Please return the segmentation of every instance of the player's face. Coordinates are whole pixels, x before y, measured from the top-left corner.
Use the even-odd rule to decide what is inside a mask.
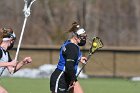
[[[8,50],[12,49],[14,45],[14,41],[16,41],[12,39],[10,40],[9,41],[9,45],[7,49]]]
[[[78,46],[79,45],[80,46],[84,46],[86,44],[87,34],[85,33],[83,34],[82,34],[78,36],[79,40]]]

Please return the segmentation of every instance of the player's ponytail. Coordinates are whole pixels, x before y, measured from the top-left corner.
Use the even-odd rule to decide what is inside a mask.
[[[72,26],[68,32],[72,32],[75,33],[80,27],[80,26],[77,22],[73,22],[75,23],[72,23]]]

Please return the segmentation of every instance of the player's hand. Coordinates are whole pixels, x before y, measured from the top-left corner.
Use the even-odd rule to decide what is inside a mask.
[[[32,61],[31,57],[25,57],[23,61],[25,65],[26,64],[33,62]]]
[[[86,64],[87,58],[85,57],[81,57],[80,62],[84,64]]]
[[[75,81],[70,83],[68,91],[73,88],[74,88],[76,82]]]

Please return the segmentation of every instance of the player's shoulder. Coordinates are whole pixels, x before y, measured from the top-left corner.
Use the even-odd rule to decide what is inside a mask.
[[[78,49],[78,46],[77,45],[73,43],[70,43],[66,45],[66,48],[71,48]]]

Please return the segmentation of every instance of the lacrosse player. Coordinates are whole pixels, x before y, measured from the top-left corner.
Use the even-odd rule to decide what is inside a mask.
[[[8,50],[12,49],[13,46],[15,41],[16,37],[12,29],[10,28],[1,28],[0,31],[0,76],[2,75],[3,71],[7,68],[10,73],[13,72],[15,72],[19,70],[22,66],[26,64],[31,63],[32,59],[29,57],[25,57],[22,61],[18,62],[14,60],[12,60],[9,54]],[[0,87],[0,93],[8,93],[1,85]],[[13,69],[14,68],[16,69]]]
[[[86,43],[86,38],[87,36],[86,31],[82,28],[80,28],[79,24],[75,22],[72,24],[72,28],[68,31],[72,33],[72,37],[68,40],[67,39],[61,47],[60,50],[59,61],[57,67],[53,73],[52,74],[50,80],[50,89],[52,93],[83,93],[83,91],[76,77],[77,67],[78,69],[78,63],[80,62],[84,63],[87,59],[86,57],[82,57],[82,54],[80,50],[79,46],[84,46]],[[70,88],[70,91],[67,90]]]

